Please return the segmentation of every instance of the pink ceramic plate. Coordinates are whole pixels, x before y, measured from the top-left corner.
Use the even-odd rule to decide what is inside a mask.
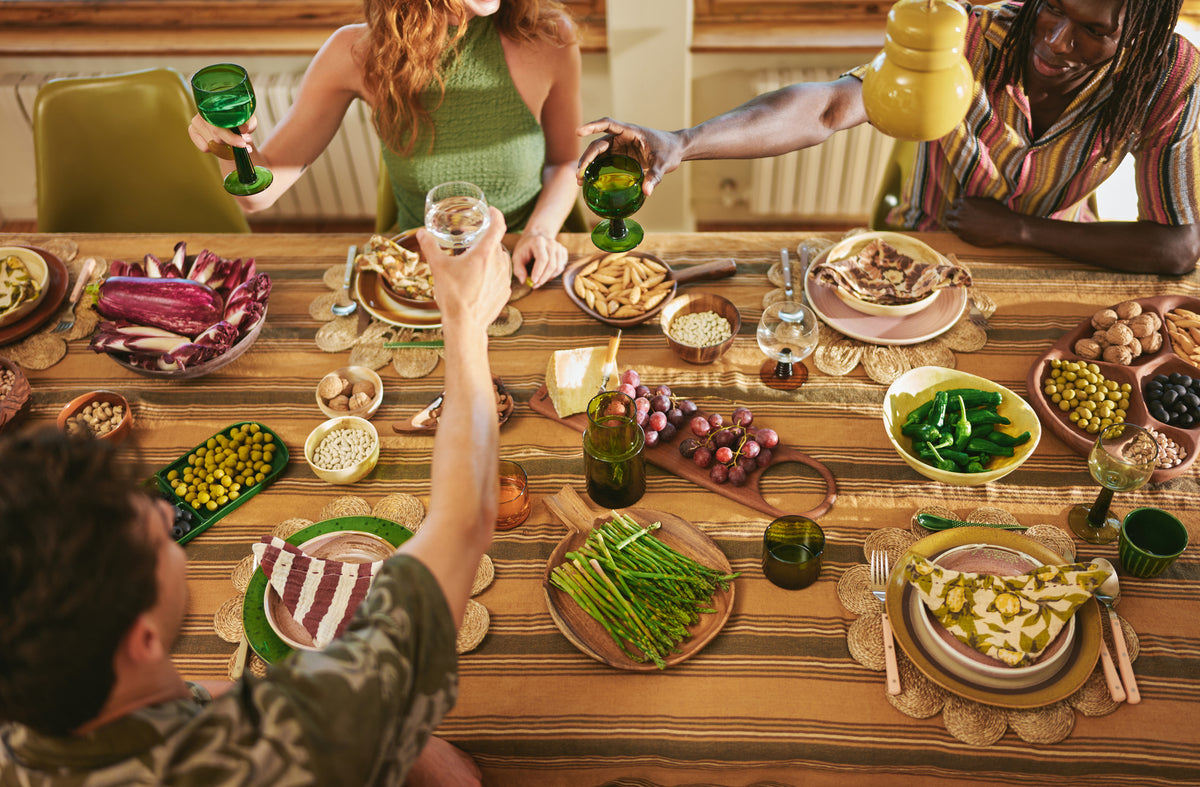
[[[859,312],[843,302],[831,288],[816,281],[814,277],[806,276],[804,286],[808,301],[821,319],[834,329],[849,337],[874,344],[893,345],[915,344],[935,338],[951,328],[958,320],[967,304],[968,290],[960,287],[940,289],[929,306],[914,314],[896,317],[875,316]]]

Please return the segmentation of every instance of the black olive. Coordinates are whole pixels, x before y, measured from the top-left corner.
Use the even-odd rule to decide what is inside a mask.
[[[1160,402],[1155,401],[1148,403],[1147,407],[1150,413],[1153,417],[1160,421],[1166,422],[1168,419],[1168,413]]]
[[[1173,389],[1166,389],[1163,393],[1160,399],[1163,405],[1168,406],[1173,405],[1178,397],[1178,393]]]

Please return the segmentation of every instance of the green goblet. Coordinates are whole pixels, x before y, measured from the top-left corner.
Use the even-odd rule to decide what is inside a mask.
[[[627,251],[637,246],[645,235],[639,223],[625,219],[640,208],[645,198],[642,188],[644,177],[642,168],[636,159],[625,155],[608,153],[597,157],[585,168],[583,180],[583,194],[585,202],[591,211],[604,218],[594,229],[591,234],[594,245],[603,250],[611,252]]]
[[[208,122],[215,126],[236,130],[249,120],[256,108],[255,95],[248,75],[243,67],[233,64],[217,64],[203,68],[192,77],[191,83],[199,114]],[[241,147],[232,147],[236,169],[225,178],[224,187],[231,194],[242,196],[258,193],[267,188],[273,180],[273,174],[265,168],[253,164],[247,151]]]

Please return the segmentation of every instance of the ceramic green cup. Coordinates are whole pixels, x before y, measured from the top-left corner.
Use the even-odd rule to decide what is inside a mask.
[[[1186,527],[1172,514],[1157,508],[1145,507],[1131,510],[1124,518],[1119,537],[1118,554],[1121,563],[1126,572],[1135,577],[1144,578],[1155,577],[1167,569],[1185,549],[1188,543],[1188,533]]]
[[[825,538],[823,532],[816,522],[803,516],[784,516],[773,521],[765,530],[763,544],[763,573],[776,586],[788,589],[799,589],[812,584],[820,575]]]

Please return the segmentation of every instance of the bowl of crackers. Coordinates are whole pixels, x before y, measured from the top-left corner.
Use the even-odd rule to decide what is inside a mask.
[[[378,410],[383,398],[383,385],[380,376],[372,369],[362,366],[346,366],[329,373],[322,378],[318,384],[316,392],[316,401],[319,408],[326,417],[355,416],[368,419]]]
[[[433,310],[438,308],[434,299],[432,273],[429,265],[421,255],[415,229],[410,229],[389,239],[379,235],[373,235],[356,259],[356,268],[360,271],[372,271],[379,275],[384,294],[401,305],[418,309]]]

